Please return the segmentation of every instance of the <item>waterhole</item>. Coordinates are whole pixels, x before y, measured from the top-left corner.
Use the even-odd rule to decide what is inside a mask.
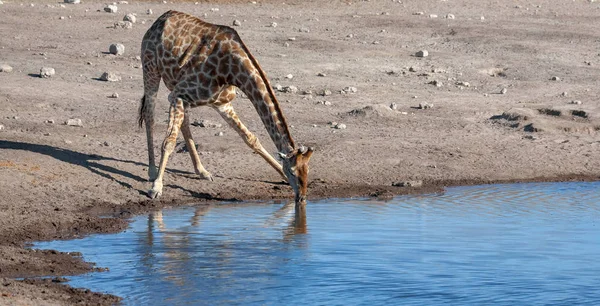
[[[542,183],[475,186],[448,188],[445,193],[414,196],[401,196],[389,201],[361,200],[328,200],[309,202],[305,214],[296,215],[293,206],[277,203],[222,204],[165,210],[134,218],[128,230],[118,234],[90,236],[84,239],[36,243],[36,248],[83,252],[84,259],[111,270],[70,277],[70,285],[118,295],[124,298],[124,305],[201,305],[234,304],[289,305],[293,303],[351,305],[545,305],[550,304],[579,305],[599,305],[600,299],[600,182],[587,183]]]

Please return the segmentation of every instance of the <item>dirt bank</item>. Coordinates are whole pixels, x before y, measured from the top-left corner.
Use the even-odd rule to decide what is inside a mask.
[[[311,198],[365,196],[387,198],[395,194],[435,191],[449,185],[521,181],[596,180],[600,174],[598,105],[600,77],[599,31],[600,3],[585,1],[559,3],[550,0],[507,2],[464,0],[442,1],[281,1],[176,3],[131,0],[115,14],[104,13],[102,0],[61,7],[58,1],[5,1],[0,6],[0,64],[11,65],[13,72],[0,72],[0,228],[0,304],[113,304],[118,298],[60,285],[62,279],[17,281],[13,278],[68,275],[90,271],[94,267],[72,254],[24,249],[30,241],[71,238],[93,233],[124,230],[129,216],[170,206],[211,201],[261,199],[292,199],[291,189],[280,181],[277,173],[257,155],[209,108],[193,109],[192,120],[206,120],[223,126],[192,127],[204,166],[216,177],[213,183],[196,178],[188,153],[173,154],[170,160],[162,199],[147,201],[146,135],[136,124],[138,102],[143,90],[138,48],[144,33],[158,16],[170,8],[194,14],[210,22],[230,25],[237,19],[242,25],[235,27],[274,84],[297,86],[298,93],[277,93],[296,142],[317,148],[311,162]],[[243,121],[272,153],[276,151],[250,102],[240,97],[234,104]],[[162,87],[157,112],[158,139],[166,129],[167,91]],[[127,13],[138,14],[132,30],[112,27]],[[423,188],[392,187],[394,181],[424,180]],[[124,43],[125,55],[116,56],[107,53],[110,43]],[[119,82],[102,82],[97,79],[107,70],[122,77]],[[39,78],[40,67],[53,67],[57,74],[50,78]],[[71,118],[81,119],[82,127],[68,126],[62,123]],[[429,57],[415,57],[418,50],[428,50]],[[346,129],[336,129],[332,122],[345,124]],[[418,109],[426,103],[434,107]]]

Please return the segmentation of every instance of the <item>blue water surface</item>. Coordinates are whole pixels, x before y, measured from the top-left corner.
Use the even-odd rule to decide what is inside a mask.
[[[294,303],[315,305],[600,305],[600,182],[491,185],[448,188],[445,193],[414,196],[401,196],[389,201],[363,200],[329,200],[309,202],[305,215],[295,215],[293,205],[270,203],[223,204],[164,210],[135,218],[126,232],[109,235],[93,235],[83,239],[37,243],[34,247],[83,252],[84,259],[111,270],[71,277],[70,285],[123,296],[125,305],[206,305],[235,304],[288,305]]]

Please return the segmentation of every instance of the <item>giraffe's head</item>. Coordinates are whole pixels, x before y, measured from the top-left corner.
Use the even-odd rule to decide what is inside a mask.
[[[304,205],[306,202],[308,182],[308,176],[309,168],[308,163],[314,150],[312,147],[307,147],[302,146],[296,149],[287,154],[280,153],[280,157],[282,158],[283,170],[287,177],[289,183],[293,189],[295,194],[295,201],[296,205]]]

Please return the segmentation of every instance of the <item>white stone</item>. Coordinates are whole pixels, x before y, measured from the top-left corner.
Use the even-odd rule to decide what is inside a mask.
[[[236,19],[237,20],[234,20],[232,24],[234,25],[232,26],[241,26],[241,21],[240,21]]]
[[[551,80],[556,81],[560,81],[561,79],[557,76],[553,76],[551,79]]]
[[[116,13],[118,11],[118,7],[115,5],[109,5],[105,7],[104,6],[104,11],[110,13]]]
[[[116,29],[116,28],[131,29],[133,27],[133,23],[129,21],[120,21],[116,23],[115,23],[113,27]]]
[[[395,110],[397,110],[398,106],[397,107],[397,103],[391,103],[390,105],[390,109]]]
[[[153,13],[152,9],[148,9],[146,12],[147,15],[152,15]]]
[[[455,19],[455,15],[451,14],[447,14],[446,17],[448,19]]]
[[[123,44],[122,44],[116,43],[118,44],[111,44],[109,47],[109,52],[114,55],[123,55],[125,50],[125,48]]]
[[[277,27],[278,24],[276,22],[272,22],[270,25],[270,27]]]
[[[80,4],[82,2],[79,0],[64,0],[64,3],[76,4]]]
[[[13,71],[13,67],[10,66],[6,64],[0,64],[0,72],[4,72],[9,73]]]
[[[50,67],[44,67],[40,69],[40,77],[43,78],[49,78],[55,75],[55,69]]]
[[[112,82],[116,82],[121,80],[121,77],[112,72],[104,72],[100,78],[100,80],[105,81]]]
[[[288,93],[292,93],[294,94],[298,92],[298,88],[296,86],[290,85],[291,86],[286,86],[282,88],[282,91]]]
[[[82,120],[78,118],[71,118],[73,119],[68,119],[65,123],[65,125],[72,126],[83,127]]]
[[[338,129],[345,129],[347,128],[345,124],[341,123],[339,123],[335,125],[335,128]]]
[[[357,91],[358,91],[356,87],[348,86],[350,87],[345,87],[343,90],[344,93],[357,93]]]
[[[289,74],[285,76],[287,79],[293,79],[293,75],[291,74]]]
[[[429,17],[430,18],[438,18],[438,15],[434,14],[430,14]]]
[[[114,99],[119,98],[119,94],[118,93],[114,93],[110,96],[108,97],[112,98],[116,98]]]
[[[502,88],[500,92],[500,94],[506,94],[507,92],[507,88]]]
[[[427,57],[429,55],[427,50],[421,50],[417,52],[416,52],[415,56],[418,57]]]
[[[123,21],[128,21],[132,23],[136,23],[136,16],[134,14],[130,13],[129,13],[124,16]]]

